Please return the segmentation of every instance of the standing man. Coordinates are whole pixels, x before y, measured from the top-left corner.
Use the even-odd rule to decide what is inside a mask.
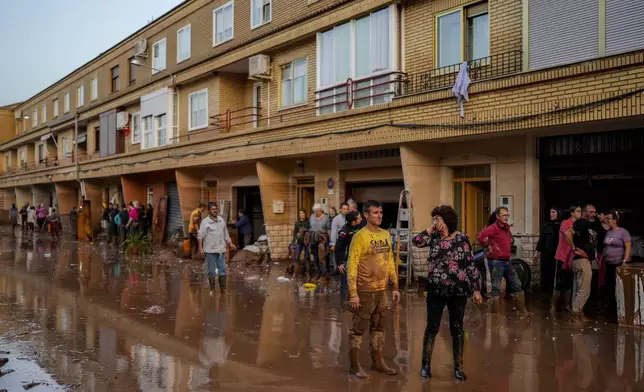
[[[12,206],[10,210],[10,218],[12,225],[12,232],[15,231],[16,226],[18,226],[18,214],[19,212],[14,203]]]
[[[239,231],[240,236],[242,237],[243,241],[239,246],[246,247],[252,243],[252,226],[249,218],[245,213],[243,209],[238,209],[238,219],[235,224],[235,226]]]
[[[587,219],[582,218],[574,222],[573,227],[573,259],[572,268],[574,275],[574,280],[572,304],[572,316],[571,321],[573,323],[586,321],[583,311],[584,306],[590,296],[593,273],[591,265],[595,261],[596,249],[593,239],[594,232],[591,228],[593,224]]]
[[[385,313],[388,309],[387,283],[393,284],[393,303],[398,303],[400,298],[392,248],[391,237],[388,231],[380,228],[383,212],[382,203],[371,200],[363,205],[363,212],[367,222],[366,227],[355,234],[350,246],[347,277],[351,308],[353,313],[352,327],[349,332],[350,344],[349,352],[350,368],[350,373],[359,379],[369,377],[361,368],[359,362],[359,355],[363,335],[369,325],[370,332],[370,344],[372,363],[372,369],[390,375],[397,374],[396,370],[389,368],[384,361],[384,354],[385,338],[384,334],[385,320]]]
[[[191,259],[196,259],[199,247],[199,242],[197,237],[201,222],[202,222],[202,216],[203,212],[206,208],[205,203],[199,203],[198,207],[194,210],[192,212],[190,216],[189,231],[189,235],[191,247]]]
[[[70,212],[69,216],[70,224],[72,231],[72,235],[74,240],[75,239],[76,240],[78,236],[78,229],[77,225],[78,217],[77,207],[75,205]]]
[[[119,240],[122,245],[127,237],[127,226],[129,219],[129,212],[125,203],[123,203],[121,207],[121,211],[119,213],[119,222],[120,220],[119,229]]]
[[[347,222],[346,220],[346,216],[349,212],[349,204],[345,202],[340,205],[340,213],[334,217],[331,223],[331,234],[329,243],[331,256],[333,265],[331,267],[335,270],[337,268],[338,262],[336,258],[335,251],[335,246],[338,239],[339,232],[344,226]]]
[[[350,244],[355,233],[359,230],[358,227],[362,219],[360,215],[357,211],[351,211],[346,216],[346,223],[340,231],[339,230],[337,241],[335,245],[335,255],[338,271],[341,276],[341,303],[343,308],[347,300],[348,291],[347,286],[347,282],[346,263]]]
[[[31,207],[29,201],[27,204],[22,207],[20,211],[21,219],[22,230],[28,229],[28,224],[27,226],[28,218],[28,213]]]
[[[211,202],[209,205],[209,216],[201,222],[198,234],[199,246],[199,254],[203,257],[205,256],[210,287],[210,295],[214,296],[215,280],[218,276],[221,294],[225,294],[227,285],[226,278],[226,250],[227,244],[233,252],[236,248],[232,243],[224,219],[218,215],[218,207],[216,203]]]
[[[500,207],[495,210],[496,221],[485,228],[476,236],[481,245],[487,248],[487,282],[491,284],[491,302],[490,307],[492,313],[497,313],[499,309],[499,299],[502,279],[506,279],[506,289],[514,299],[519,312],[524,315],[530,315],[526,308],[525,302],[525,298],[520,281],[514,267],[510,261],[511,255],[511,250],[512,236],[508,222],[509,218],[509,210],[504,207]]]

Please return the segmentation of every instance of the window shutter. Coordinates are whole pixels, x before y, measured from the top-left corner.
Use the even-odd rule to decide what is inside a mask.
[[[599,8],[597,0],[581,0],[549,1],[538,0],[529,2],[529,61],[530,69],[537,69],[550,67],[588,60],[598,56],[599,22]]]
[[[606,54],[610,55],[632,51],[644,48],[644,5],[641,0],[606,0]]]
[[[488,3],[487,1],[479,3],[466,7],[466,17],[469,18],[479,15],[483,14],[488,13]]]

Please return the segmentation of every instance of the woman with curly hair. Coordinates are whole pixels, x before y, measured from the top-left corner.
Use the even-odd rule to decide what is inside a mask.
[[[457,230],[458,222],[458,215],[451,206],[442,205],[433,209],[431,214],[433,219],[432,225],[413,239],[413,244],[418,247],[429,247],[427,290],[427,323],[424,334],[421,371],[421,377],[426,378],[431,378],[431,358],[436,336],[439,331],[443,311],[446,305],[449,313],[449,321],[453,347],[454,373],[456,379],[463,381],[467,379],[463,371],[464,339],[463,321],[468,297],[473,295],[475,303],[480,304],[482,300],[478,285],[478,271],[472,259],[472,253],[469,239],[467,235]]]

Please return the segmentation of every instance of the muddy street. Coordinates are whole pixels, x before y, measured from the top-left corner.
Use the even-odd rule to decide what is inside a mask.
[[[0,369],[0,389],[41,391],[54,390],[103,391],[364,391],[384,392],[403,391],[633,391],[644,389],[644,333],[596,322],[581,329],[568,327],[565,322],[551,318],[534,298],[528,306],[537,314],[528,320],[517,317],[507,303],[500,315],[491,315],[469,303],[466,315],[465,371],[470,379],[457,385],[452,380],[451,340],[447,326],[442,327],[433,359],[433,380],[424,382],[419,376],[421,347],[425,320],[424,298],[406,292],[399,307],[393,306],[388,315],[386,349],[387,361],[398,369],[400,375],[388,378],[374,373],[370,381],[360,382],[347,377],[347,330],[350,317],[340,311],[336,285],[307,292],[298,281],[279,279],[284,274],[285,264],[273,264],[267,269],[244,270],[232,265],[228,295],[211,297],[202,277],[202,264],[179,260],[170,252],[160,251],[151,256],[129,259],[117,248],[102,243],[82,244],[66,239],[53,244],[46,235],[14,237],[3,227],[0,250],[0,357],[9,359]],[[363,347],[362,362],[367,369],[370,363],[367,348]]]

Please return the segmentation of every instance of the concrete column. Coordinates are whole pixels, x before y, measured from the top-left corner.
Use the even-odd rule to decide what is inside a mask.
[[[413,208],[413,231],[421,231],[428,227],[431,223],[431,210],[441,203],[441,177],[440,154],[436,145],[418,143],[414,144],[403,145],[400,149],[405,188],[411,191]]]
[[[21,206],[27,203],[33,204],[33,197],[32,188],[30,187],[16,187],[15,190],[15,196],[16,204],[20,206]]]
[[[184,224],[184,230],[188,230],[190,223],[190,216],[192,212],[202,201],[202,182],[204,173],[198,169],[176,169],[175,173],[179,194],[182,217]]]
[[[100,183],[96,182],[91,182],[86,180],[84,181],[86,194],[85,199],[90,201],[91,205],[91,223],[92,227],[95,232],[101,229],[100,224],[102,213],[103,208],[102,207],[102,187]]]
[[[292,204],[293,202],[289,196],[290,190],[289,172],[291,167],[291,162],[287,160],[275,160],[257,161],[257,174],[259,179],[261,196],[266,232],[269,237],[269,243],[271,250],[271,254],[274,259],[286,258],[288,255],[288,248],[293,223],[290,218],[289,211],[295,208]],[[279,201],[284,203],[283,213],[275,213],[273,210],[273,202]]]
[[[43,204],[48,207],[50,203],[50,190],[49,185],[32,185],[32,192],[33,198],[32,203],[36,205]]]
[[[3,209],[4,210],[8,211],[14,203],[19,210],[21,206],[23,206],[17,203],[15,190],[11,188],[12,189],[4,189],[2,190],[3,194],[3,198],[4,202]]]
[[[68,216],[71,210],[74,206],[79,207],[79,191],[77,183],[71,182],[66,182],[64,183],[55,183],[55,186],[58,204],[59,212],[62,218],[63,228],[66,229],[70,229]]]
[[[121,175],[121,181],[123,193],[124,200],[127,205],[132,201],[137,200],[141,203],[146,203],[146,187],[144,183],[140,177],[135,176]]]

